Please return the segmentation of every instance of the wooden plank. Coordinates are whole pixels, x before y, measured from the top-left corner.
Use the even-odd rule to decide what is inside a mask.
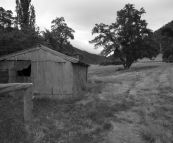
[[[78,74],[76,64],[73,64],[73,94],[76,94],[77,92],[77,85],[78,87],[77,81],[78,77],[77,76]]]
[[[8,70],[4,70],[6,71],[0,71],[0,83],[8,83],[9,75],[8,74]]]
[[[64,75],[65,73],[64,80],[64,87],[63,88],[65,93],[67,94],[71,94],[72,92],[72,64],[70,62],[66,62],[64,70]]]
[[[31,83],[22,83],[24,84],[18,83],[10,83],[8,84],[0,84],[0,93],[3,93],[15,91],[23,89],[26,89],[34,84]]]
[[[25,126],[26,130],[28,133],[28,137],[27,137],[29,142],[32,142],[32,125],[31,125],[33,121],[33,116],[32,112],[33,108],[33,104],[32,99],[33,95],[33,91],[32,87],[28,87],[30,88],[25,89],[24,102],[24,114]]]
[[[59,64],[60,67],[58,68],[60,68],[59,73],[59,85],[60,91],[60,95],[63,95],[64,93],[64,89],[63,88],[65,83],[64,82],[65,77],[64,70],[65,64],[63,63],[64,64]]]
[[[73,64],[73,93],[75,94],[79,91],[80,91],[83,85],[84,87],[86,83],[87,73],[87,68],[86,70],[87,67],[77,64]]]
[[[6,70],[11,69],[14,65],[14,61],[0,61],[0,70]]]
[[[61,85],[63,84],[62,80],[63,82],[62,72],[63,74],[63,70],[62,66],[63,68],[63,63],[55,63],[54,80],[53,90],[53,94],[58,95],[58,94],[62,94],[62,86]]]
[[[31,62],[31,78],[32,82],[30,83],[33,83],[33,87],[34,93],[38,93],[37,84],[36,86],[37,81],[36,83],[37,75],[37,63],[35,62]]]
[[[44,90],[44,83],[45,85],[44,80],[44,62],[37,62],[36,67],[34,68],[36,68],[34,72],[36,73],[35,80],[35,86],[37,93],[44,93],[45,88]]]
[[[54,77],[53,93],[54,94],[56,95],[54,96],[58,96],[54,98],[60,98],[61,95],[63,95],[63,91],[64,81],[64,73],[65,75],[64,70],[64,64],[66,63],[55,63],[55,67],[53,75]]]
[[[42,78],[39,80],[43,80],[40,82],[42,82],[42,86],[40,83],[40,87],[42,87],[42,88],[41,92],[39,89],[39,93],[44,94],[50,93],[47,91],[49,87],[47,87],[47,83],[48,85],[47,81],[48,83],[47,78],[50,73],[49,72],[49,68],[50,68],[48,64],[46,63],[48,62],[42,62],[42,71],[43,71],[39,76],[39,78]]]
[[[45,62],[46,64],[45,63],[46,67],[44,68],[45,72],[45,83],[46,83],[44,88],[46,89],[45,92],[45,94],[52,94],[53,90],[53,78],[54,78],[52,74],[52,67],[53,63],[50,61]]]
[[[54,96],[54,86],[56,83],[55,75],[57,74],[55,74],[56,72],[55,68],[56,69],[55,63],[56,64],[53,60],[51,63],[51,69],[50,70],[52,82],[51,83],[51,95]]]
[[[9,66],[8,63],[10,62],[5,61],[1,61],[0,64],[0,70],[7,70]]]

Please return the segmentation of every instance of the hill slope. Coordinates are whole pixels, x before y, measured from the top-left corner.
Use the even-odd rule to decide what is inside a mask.
[[[154,31],[154,37],[155,39],[158,43],[158,47],[160,48],[161,52],[162,52],[166,51],[164,50],[170,47],[173,43],[173,41],[172,41],[168,38],[161,35],[162,30],[166,28],[170,28],[173,29],[173,21],[170,22],[166,24],[160,28],[158,30]]]
[[[89,64],[98,64],[102,61],[108,58],[98,55],[94,54],[81,50],[77,48],[74,48],[76,54],[79,54],[83,56],[83,57],[82,61]]]

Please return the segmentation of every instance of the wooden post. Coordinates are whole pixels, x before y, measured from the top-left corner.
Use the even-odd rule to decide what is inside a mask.
[[[32,100],[33,94],[32,86],[30,87],[25,90],[24,101],[24,114],[25,126],[26,130],[28,133],[28,141],[31,142],[32,142],[32,127],[33,117],[32,112],[33,108],[33,104]]]

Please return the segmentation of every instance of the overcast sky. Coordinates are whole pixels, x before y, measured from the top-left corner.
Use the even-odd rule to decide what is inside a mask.
[[[34,5],[36,13],[36,21],[37,27],[38,25],[42,31],[44,28],[49,29],[51,25],[51,21],[57,17],[64,17],[66,22],[68,26],[75,30],[75,39],[71,42],[73,46],[79,49],[85,50],[92,53],[99,53],[101,50],[101,48],[96,50],[93,45],[88,42],[94,38],[91,34],[92,29],[96,23],[102,23],[109,24],[115,22],[116,18],[116,12],[122,9],[127,3],[134,4],[136,9],[144,8],[146,12],[142,18],[146,20],[148,24],[148,28],[152,29],[154,31],[156,30],[165,24],[173,20],[173,0],[31,0],[31,3]],[[15,0],[0,0],[0,6],[7,10],[12,10],[14,13],[15,7]]]

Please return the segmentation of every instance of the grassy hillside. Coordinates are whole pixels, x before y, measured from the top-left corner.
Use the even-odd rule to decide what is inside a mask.
[[[158,44],[158,48],[160,48],[162,53],[163,51],[164,53],[165,49],[170,48],[170,47],[173,43],[173,41],[170,39],[161,35],[163,29],[168,28],[169,28],[173,29],[173,21],[170,22],[166,24],[160,28],[158,30],[154,31],[154,37]]]
[[[82,55],[83,56],[83,60],[82,61],[89,64],[98,64],[102,61],[108,58],[94,54],[84,51],[80,50],[76,48],[74,48],[75,52],[78,54]]]
[[[161,31],[165,28],[173,28],[173,19],[172,21],[167,23],[168,24],[163,25],[162,27],[155,31],[154,32],[155,36],[161,36]]]
[[[140,60],[137,61],[139,62],[145,62],[143,63],[148,62],[159,62],[163,61],[162,56],[162,54],[160,54],[153,60],[149,60],[151,59],[144,58]]]

